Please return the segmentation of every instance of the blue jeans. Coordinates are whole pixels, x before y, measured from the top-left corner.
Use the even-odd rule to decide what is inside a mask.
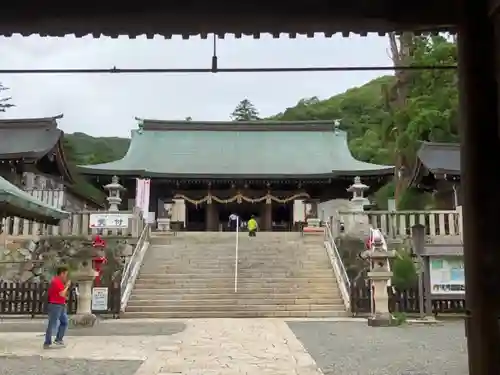
[[[56,337],[56,341],[62,341],[66,331],[68,324],[68,317],[66,311],[66,305],[48,303],[48,324],[45,336],[44,344],[48,345],[52,344],[52,334],[56,328],[59,321]]]

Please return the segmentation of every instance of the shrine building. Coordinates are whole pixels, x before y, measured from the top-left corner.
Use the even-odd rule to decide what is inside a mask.
[[[461,161],[460,154],[460,145],[457,143],[448,143],[422,142],[416,156],[415,166],[412,173],[410,181],[410,185],[422,191],[433,193],[438,209],[448,210],[454,209],[461,204],[461,193],[460,186],[461,178],[460,165]]]
[[[313,205],[307,202],[322,202],[337,198],[347,199],[351,195],[346,191],[357,175],[374,191],[393,177],[394,167],[373,164],[355,160],[348,147],[347,136],[336,121],[309,121],[293,122],[271,121],[231,122],[179,121],[140,120],[139,128],[132,131],[131,142],[127,153],[122,159],[103,164],[80,166],[80,172],[88,176],[97,187],[108,183],[113,175],[118,176],[126,191],[121,209],[131,209],[134,204],[137,178],[150,178],[150,191],[149,210],[157,218],[166,216],[165,207],[171,218],[172,225],[180,229],[195,231],[218,231],[227,228],[228,217],[233,213],[246,220],[252,215],[257,217],[261,230],[294,230],[305,218]]]

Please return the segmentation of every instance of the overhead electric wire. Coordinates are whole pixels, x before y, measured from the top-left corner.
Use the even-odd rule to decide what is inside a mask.
[[[416,66],[401,66],[397,67],[391,66],[342,66],[320,67],[296,67],[246,68],[170,68],[115,68],[95,69],[91,68],[87,69],[0,69],[0,74],[159,74],[192,73],[273,73],[300,72],[339,72],[362,71],[384,71],[407,70],[453,70],[457,69],[457,65],[444,65]]]

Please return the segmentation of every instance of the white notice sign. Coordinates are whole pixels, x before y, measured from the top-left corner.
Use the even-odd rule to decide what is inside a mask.
[[[89,224],[89,228],[110,229],[123,229],[128,228],[129,220],[131,216],[130,214],[114,213],[98,213],[90,215]]]
[[[92,302],[91,307],[92,311],[107,311],[108,309],[108,288],[104,287],[95,287],[93,288],[92,289]]]

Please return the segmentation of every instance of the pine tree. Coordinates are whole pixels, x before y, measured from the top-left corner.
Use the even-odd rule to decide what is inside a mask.
[[[240,101],[231,115],[231,119],[234,121],[250,121],[259,120],[259,113],[255,106],[247,99],[243,99],[245,100]]]

